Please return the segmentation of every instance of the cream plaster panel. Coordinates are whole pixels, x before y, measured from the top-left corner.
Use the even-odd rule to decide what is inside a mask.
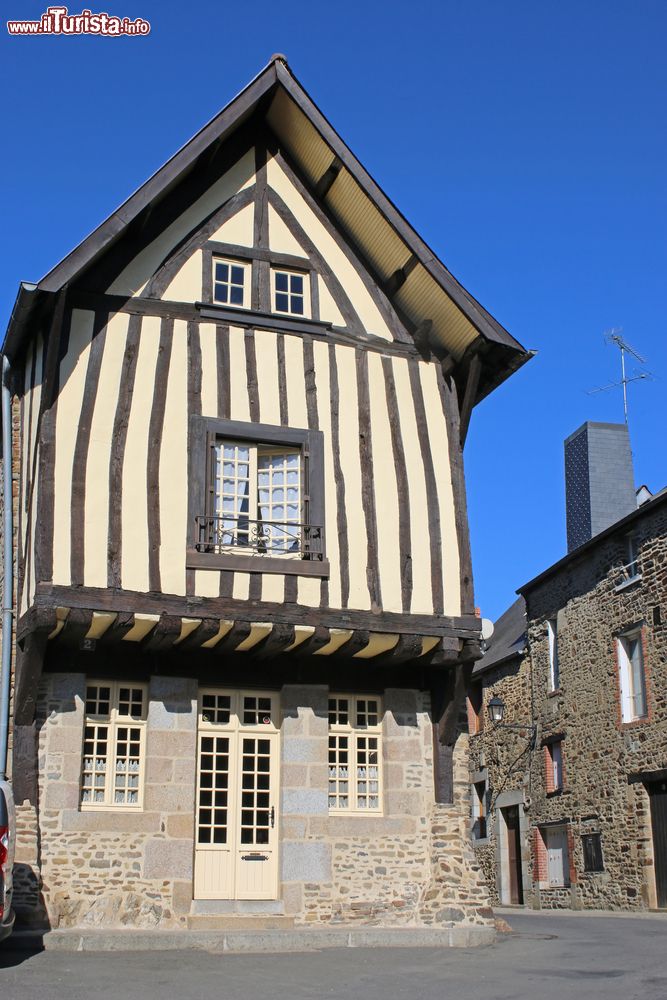
[[[289,426],[297,428],[307,428],[308,424],[305,391],[305,379],[303,349],[303,343],[300,337],[296,336],[286,335],[284,341]]]
[[[148,561],[149,540],[148,536],[147,471],[150,420],[155,386],[155,374],[159,345],[161,322],[157,317],[145,317],[142,322],[137,359],[134,388],[128,426],[123,468],[122,513],[122,549],[121,576],[123,589],[139,591],[149,591]]]
[[[366,577],[367,541],[361,483],[361,464],[359,450],[359,431],[355,349],[339,345],[335,349],[338,373],[338,383],[341,388],[340,405],[340,461],[345,484],[345,495],[349,550],[350,607],[364,610],[370,608],[370,599]]]
[[[428,527],[426,521],[428,507],[426,485],[409,376],[407,360],[393,357],[392,361],[405,455],[409,491],[413,585],[411,613],[433,614],[433,602],[431,586],[431,559]]]
[[[71,546],[71,507],[73,460],[82,405],[94,320],[94,312],[73,309],[67,354],[60,366],[60,389],[56,417],[55,446],[53,558],[53,584],[71,584],[70,558]]]
[[[124,269],[107,290],[109,294],[121,294],[138,295],[163,261],[178,243],[200,224],[213,212],[223,205],[232,195],[254,183],[254,149],[251,149],[170,225],[147,247],[138,254]]]
[[[283,603],[285,599],[285,578],[278,574],[264,574],[262,578],[262,591],[261,595],[262,601],[272,603]]]
[[[202,415],[209,417],[217,417],[219,412],[218,408],[217,387],[217,336],[215,324],[199,324],[202,365],[202,374],[201,395]]]
[[[341,608],[340,554],[337,524],[337,504],[331,424],[329,351],[328,344],[320,341],[314,341],[313,345],[318,394],[318,412],[320,428],[323,434],[324,444],[325,519],[325,534],[326,554],[330,564],[329,593],[329,603],[331,607]]]
[[[329,322],[336,326],[345,326],[345,321],[328,288],[323,278],[318,274],[319,304],[320,318],[322,321]]]
[[[254,242],[254,204],[249,204],[222,225],[210,238],[212,240],[247,247],[252,247]]]
[[[402,612],[400,551],[396,542],[399,532],[399,503],[395,464],[381,356],[368,351],[370,410],[369,414],[373,457],[374,490],[378,530],[378,559],[383,610]]]
[[[107,550],[109,507],[109,469],[114,420],[119,391],[129,320],[128,315],[114,314],[108,323],[94,411],[91,423],[90,441],[86,473],[84,555],[84,585],[107,588]]]
[[[259,330],[255,334],[255,344],[260,412],[260,422],[273,425],[280,425],[280,411],[278,377],[277,342],[276,332]]]
[[[231,402],[230,410],[231,420],[250,422],[250,414],[247,381],[245,345],[245,334],[243,328],[229,327],[230,386]]]
[[[160,549],[161,588],[164,593],[185,594],[185,545],[187,526],[187,326],[185,321],[177,320],[174,324],[173,338],[165,407],[159,474],[161,544]],[[155,499],[149,496],[149,503]]]
[[[303,248],[289,230],[281,218],[271,206],[269,206],[269,241],[270,249],[278,253],[286,253],[301,256],[306,256],[305,252]]]
[[[307,607],[316,608],[320,606],[321,582],[319,578],[303,577],[298,577],[298,592],[297,599],[298,603]]]
[[[426,413],[431,453],[434,466],[440,514],[442,545],[444,597],[444,611],[446,615],[459,616],[461,609],[459,571],[459,555],[456,528],[454,499],[449,458],[447,427],[437,383],[435,365],[420,361],[419,370]]]
[[[250,577],[249,573],[234,572],[233,589],[232,595],[235,600],[248,600],[249,594],[249,587]]]
[[[28,603],[32,603],[35,588],[34,553],[37,511],[37,500],[39,485],[39,464],[37,460],[32,466],[35,470],[32,495],[32,504],[29,510],[30,520],[30,529],[29,548],[26,554],[26,571],[30,567],[31,592],[29,595],[24,585],[22,597],[22,610],[27,610]],[[38,416],[41,403],[42,385],[42,370],[44,353],[43,348],[43,341],[40,334],[36,342],[37,357],[35,369],[35,387],[33,391],[32,408],[32,425],[30,429],[30,447],[31,463],[39,449],[37,436],[38,430]]]
[[[175,276],[163,294],[162,299],[183,302],[194,302],[202,300],[202,259],[203,255],[201,250],[196,250],[188,259]]]
[[[309,235],[344,287],[366,331],[389,340],[394,339],[372,297],[364,285],[360,276],[324,226],[317,218],[275,160],[270,158],[267,165],[268,182],[283,199],[295,217]]]
[[[29,416],[32,393],[30,383],[33,355],[36,348],[36,342],[32,341],[28,346],[25,359],[22,418],[20,429],[20,435],[21,449],[20,454],[21,480],[23,495],[19,495],[19,504],[21,508],[21,533],[19,542],[22,552],[24,550],[27,533],[27,518],[25,514],[25,497],[28,491],[30,461],[31,455],[31,427],[29,421]]]
[[[215,598],[219,596],[220,582],[220,572],[212,570],[195,570],[194,592],[197,597]]]

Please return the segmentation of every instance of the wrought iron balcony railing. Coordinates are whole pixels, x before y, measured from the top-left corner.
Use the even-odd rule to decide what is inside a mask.
[[[322,560],[324,556],[323,547],[323,527],[312,524],[254,519],[243,515],[207,516],[201,515],[196,517],[196,551],[217,554],[236,552],[240,553]]]

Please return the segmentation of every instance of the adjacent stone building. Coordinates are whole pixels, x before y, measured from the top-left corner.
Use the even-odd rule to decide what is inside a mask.
[[[16,902],[23,918],[58,925],[217,927],[359,923],[450,928],[452,940],[487,940],[493,926],[486,888],[467,837],[467,749],[461,726],[466,686],[482,645],[473,594],[462,452],[473,407],[530,356],[458,283],[375,184],[305,92],[281,56],[276,56],[249,86],[77,249],[36,285],[22,285],[4,343],[18,420],[15,436],[17,570],[12,772],[20,824]]]
[[[496,900],[542,907],[578,907],[628,909],[667,907],[667,632],[665,621],[667,590],[667,489],[650,498],[643,488],[641,505],[569,552],[567,556],[520,589],[521,598],[499,621],[487,654],[475,668],[470,705],[473,844]],[[505,723],[525,726],[514,730],[490,725],[487,706],[493,696],[505,702]],[[480,832],[481,800],[476,793],[484,781],[484,822]]]

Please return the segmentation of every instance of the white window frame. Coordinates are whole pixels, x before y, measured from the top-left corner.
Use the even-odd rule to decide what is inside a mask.
[[[310,286],[310,277],[308,272],[282,267],[271,267],[271,297],[272,311],[276,314],[301,318],[311,318]],[[282,310],[277,307],[277,294],[288,294],[290,298],[292,294],[290,289],[287,293],[279,292],[276,287],[276,278],[278,274],[283,274],[288,276],[288,281],[291,285],[291,277],[300,277],[303,281],[303,313],[294,312],[290,309]]]
[[[353,814],[358,815],[383,815],[384,809],[382,698],[373,694],[351,694],[331,692],[329,696],[329,811],[331,815]],[[364,764],[359,763],[365,753],[377,752],[377,761],[372,765],[377,773],[360,774]],[[371,799],[371,782],[377,782],[377,806],[358,805],[360,797]],[[344,766],[337,757],[342,739],[347,741],[347,777],[343,772]],[[374,724],[358,724],[358,717],[360,713],[376,719]],[[345,793],[341,791],[341,785],[347,781],[347,805],[337,804]],[[347,702],[347,722],[339,720],[343,702]],[[375,752],[368,745],[368,741],[375,741]],[[375,706],[375,710],[369,710],[369,702]]]
[[[558,627],[557,618],[555,617],[547,620],[547,630],[549,649],[549,692],[560,690],[560,670],[558,646]]]
[[[617,636],[617,652],[618,656],[622,722],[627,723],[644,719],[648,717],[648,700],[646,686],[646,676],[643,649],[643,637],[641,628],[637,628]],[[630,643],[636,643],[635,649],[638,654],[638,663],[633,662],[629,649]]]
[[[248,512],[231,511],[229,520],[238,523],[246,516],[249,520],[247,532],[247,545],[236,542],[221,543],[221,551],[261,556],[302,559],[303,555],[303,542],[301,525],[305,524],[304,509],[305,492],[304,488],[305,466],[303,449],[297,445],[266,444],[245,440],[241,441],[219,436],[214,442],[214,460],[217,464],[218,449],[220,449],[220,491],[217,490],[217,465],[213,469],[212,491],[213,516],[225,521],[223,502],[225,496],[222,485],[225,480],[244,481],[244,477],[240,478],[237,470],[225,478],[224,469],[225,462],[224,447],[248,449]],[[284,483],[284,498],[282,503],[274,499],[274,491],[280,488],[271,482],[268,487],[260,487],[259,476],[266,471],[259,468],[259,458],[289,455],[298,455],[298,499],[296,505],[298,509],[298,518],[296,522],[286,517],[286,508],[295,504],[288,504],[287,495],[288,482]],[[294,537],[299,541],[298,551],[293,552],[271,544],[272,535],[269,528],[269,543],[264,551],[257,551],[252,544],[253,529],[259,528],[261,504],[259,500],[259,488],[265,488],[269,492],[267,525],[271,525],[274,508],[282,505],[285,509],[285,516],[276,522],[285,525],[285,537],[291,524],[296,526]],[[234,458],[232,462],[236,465],[247,464]],[[276,539],[280,541],[280,535],[275,535]]]
[[[562,741],[557,740],[547,745],[550,759],[550,765],[552,770],[553,792],[562,791],[563,787],[563,769],[562,746]]]
[[[111,681],[87,678],[82,750],[80,793],[80,811],[109,811],[122,810],[141,811],[143,807],[148,697],[148,684],[131,681]],[[138,767],[117,772],[118,749],[124,729],[138,730],[139,751],[137,757]],[[115,778],[117,774],[136,776],[137,802],[115,802]],[[120,692],[125,689],[141,692],[141,715],[121,714]],[[97,689],[99,695],[95,700],[100,703],[99,693],[101,689],[109,689],[109,711],[103,713],[89,712],[87,705],[91,689]],[[96,749],[100,742],[106,742],[107,749],[105,757],[96,753],[92,755],[96,760],[92,770],[85,765],[88,758],[85,745],[93,740]],[[87,774],[92,774],[93,780],[91,790],[103,788],[103,799],[99,801],[84,801],[84,795],[89,788],[85,783]],[[104,786],[95,783],[95,778],[104,774]],[[100,728],[106,728],[106,741],[100,739]]]
[[[236,309],[246,309],[250,308],[251,289],[252,279],[252,266],[250,262],[219,256],[213,255],[211,268],[212,286],[212,302],[218,305]],[[216,264],[225,264],[231,267],[241,268],[243,272],[243,298],[242,303],[234,303],[230,301],[225,302],[220,299],[216,298],[216,284],[226,284],[231,291],[232,284],[230,271],[230,280],[227,282],[222,282],[216,278]]]

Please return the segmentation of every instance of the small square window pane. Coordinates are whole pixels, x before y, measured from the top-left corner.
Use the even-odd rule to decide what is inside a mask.
[[[276,309],[283,312],[289,312],[289,299],[287,294],[277,293],[276,296]]]
[[[291,275],[291,291],[300,295],[304,294],[303,293],[303,277],[300,275]]]
[[[288,274],[281,272],[277,272],[275,278],[275,286],[277,291],[288,291]]]
[[[243,304],[243,287],[236,285],[232,285],[230,289],[230,293],[229,300],[231,304],[242,306]]]
[[[227,282],[229,278],[229,267],[226,263],[220,262],[216,262],[215,273],[216,280],[223,282]]]
[[[291,313],[298,315],[303,315],[304,312],[303,299],[298,297],[292,297],[291,302]]]
[[[242,286],[244,283],[244,269],[239,266],[232,266],[231,271],[231,280],[233,284]]]
[[[225,284],[215,283],[215,293],[214,297],[216,301],[226,303],[228,302],[228,286]]]

